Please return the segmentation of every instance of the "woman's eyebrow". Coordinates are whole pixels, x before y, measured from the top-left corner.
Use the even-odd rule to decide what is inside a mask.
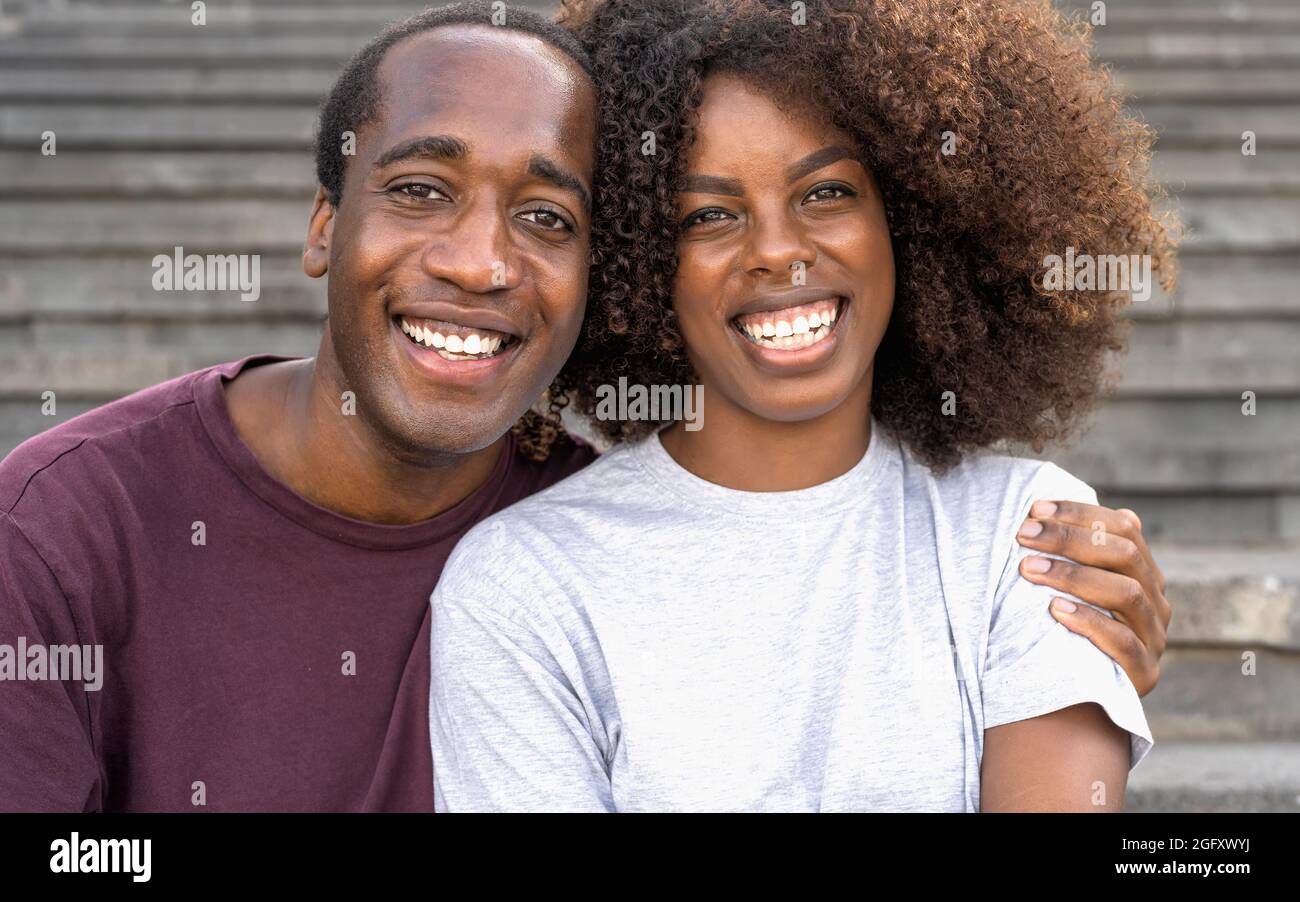
[[[791,183],[819,169],[845,158],[855,158],[856,154],[852,149],[841,145],[832,145],[811,153],[787,168],[786,173],[787,181]]]
[[[811,153],[788,167],[786,171],[787,182],[793,182],[812,172],[845,158],[856,158],[857,154],[851,148],[840,145],[832,145]],[[738,180],[716,176],[702,175],[686,176],[683,186],[683,191],[689,193],[702,193],[735,196],[740,197],[744,195],[743,187]]]
[[[727,195],[739,197],[743,197],[744,193],[741,183],[736,179],[705,175],[686,176],[683,186],[683,191],[687,193],[698,193]]]

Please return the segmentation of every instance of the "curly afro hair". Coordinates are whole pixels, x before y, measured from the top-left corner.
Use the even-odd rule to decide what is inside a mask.
[[[696,383],[672,306],[678,234],[677,202],[705,79],[715,71],[740,75],[778,96],[812,105],[857,140],[885,198],[896,266],[895,309],[874,363],[872,414],[926,463],[942,472],[973,450],[1006,441],[1041,447],[1065,438],[1105,387],[1107,352],[1123,350],[1120,310],[1129,297],[1123,291],[1045,290],[1043,279],[1049,254],[1146,254],[1164,287],[1173,289],[1176,221],[1152,212],[1161,192],[1149,174],[1151,130],[1128,114],[1107,72],[1090,61],[1088,26],[1054,11],[1047,0],[807,0],[804,25],[788,0],[563,0],[559,21],[574,32],[594,60],[600,109],[589,305],[579,345],[559,380],[565,395],[613,443],[641,438],[668,422],[594,420],[597,387],[625,377],[641,385]],[[954,391],[958,415],[943,416],[941,398]],[[642,153],[645,132],[655,135],[655,154]],[[943,153],[946,137],[955,140],[955,153]]]

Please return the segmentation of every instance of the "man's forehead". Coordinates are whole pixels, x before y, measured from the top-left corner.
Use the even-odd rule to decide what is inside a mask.
[[[493,93],[524,85],[545,92],[576,94],[579,84],[587,78],[581,68],[564,53],[533,34],[470,23],[445,25],[404,38],[387,51],[378,70],[381,91],[394,93],[424,95],[471,89],[485,101],[491,100]]]
[[[588,107],[594,111],[594,90],[582,68],[564,53],[532,34],[477,24],[443,26],[403,39],[389,49],[379,68],[377,85],[383,97],[382,131],[401,133],[414,129],[425,132],[433,119],[441,130],[490,131],[496,138],[514,131],[531,133],[534,140],[549,132],[559,144],[584,143],[576,131],[582,127]]]

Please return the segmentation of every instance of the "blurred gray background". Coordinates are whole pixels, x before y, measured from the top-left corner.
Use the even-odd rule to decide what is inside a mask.
[[[1103,405],[1084,441],[1053,458],[1098,488],[1104,503],[1137,509],[1167,573],[1176,613],[1161,684],[1146,701],[1158,747],[1132,778],[1129,806],[1136,810],[1300,810],[1300,253],[1300,2],[1293,0],[1113,0],[1095,44],[1160,135],[1156,163],[1191,232],[1183,247],[1181,290],[1134,306],[1132,339],[1118,393]],[[310,146],[316,106],[345,58],[385,23],[428,4],[345,0],[209,0],[205,26],[191,25],[190,0],[0,0],[0,456],[39,431],[116,397],[193,369],[259,352],[311,355],[316,348],[324,311],[323,285],[302,275],[299,259],[314,183]],[[192,254],[262,254],[262,297],[244,304],[234,292],[154,292],[152,258],[177,246]],[[1242,155],[1242,132],[1257,134],[1257,156]],[[57,156],[39,152],[46,130],[57,134]],[[42,414],[42,393],[56,392],[57,415]],[[1241,414],[1245,391],[1256,393],[1257,416]],[[1255,675],[1242,675],[1246,653],[1254,653]]]

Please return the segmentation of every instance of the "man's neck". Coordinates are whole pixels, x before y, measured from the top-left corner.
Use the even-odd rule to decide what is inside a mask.
[[[327,331],[317,358],[264,365],[244,372],[226,385],[226,401],[235,429],[268,473],[303,497],[320,506],[355,519],[384,524],[409,524],[426,520],[450,509],[485,483],[505,449],[506,436],[481,450],[467,453],[431,452],[417,461],[404,460],[385,445],[361,416],[342,416],[339,382]]]

